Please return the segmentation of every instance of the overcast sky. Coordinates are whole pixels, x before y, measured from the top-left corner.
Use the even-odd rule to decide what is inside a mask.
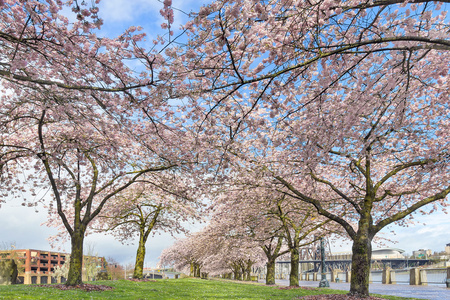
[[[47,238],[56,233],[55,229],[39,225],[46,221],[46,212],[42,210],[36,214],[33,208],[22,207],[20,203],[10,201],[0,207],[0,244],[15,243],[18,248],[28,248],[42,250],[59,250],[51,248]],[[157,33],[163,20],[158,11],[163,7],[162,3],[155,0],[102,0],[100,7],[100,16],[104,19],[103,34],[111,36],[116,35],[132,25],[139,25],[144,27],[144,31],[148,32]],[[422,216],[418,219],[427,226],[421,224],[406,228],[394,226],[382,233],[386,237],[399,243],[394,244],[387,242],[386,246],[402,249],[409,253],[420,248],[430,249],[434,251],[443,251],[446,244],[450,242],[450,218],[441,212],[428,216]],[[137,245],[123,245],[110,236],[99,234],[87,236],[85,245],[93,248],[98,255],[106,257],[111,257],[121,263],[133,263]],[[146,267],[152,267],[156,266],[160,252],[171,245],[174,240],[169,234],[153,236],[147,243]],[[205,3],[209,1],[187,0],[173,0],[173,5],[183,11],[188,12],[197,10],[201,2]],[[337,252],[351,250],[351,244],[333,245],[333,251]],[[188,19],[181,13],[177,12],[174,18],[178,24],[183,23]],[[70,253],[70,245],[66,243],[61,250]],[[390,230],[396,231],[396,235],[391,235]],[[147,39],[151,41],[152,36]]]

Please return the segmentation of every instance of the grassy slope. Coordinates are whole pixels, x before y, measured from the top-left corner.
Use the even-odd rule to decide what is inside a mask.
[[[189,279],[181,279],[175,280],[158,280],[155,282],[135,282],[122,280],[116,281],[99,281],[94,283],[107,285],[115,287],[113,291],[93,292],[86,292],[70,290],[63,291],[58,289],[27,285],[0,286],[0,299],[64,299],[159,299],[229,299],[293,299],[299,296],[336,293],[342,294],[347,292],[327,289],[306,290],[298,289],[282,290],[272,287],[261,285],[242,284],[231,282],[211,280]],[[391,296],[386,299],[406,299]]]

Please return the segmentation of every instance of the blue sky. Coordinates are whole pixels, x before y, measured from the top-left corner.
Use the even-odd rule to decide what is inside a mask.
[[[0,243],[6,243],[15,242],[18,248],[28,248],[46,250],[51,250],[47,238],[56,233],[55,229],[39,225],[46,221],[46,213],[43,209],[37,214],[33,208],[22,207],[19,203],[10,201],[0,207],[0,226],[1,230]],[[158,12],[164,5],[156,0],[102,0],[99,15],[105,20],[101,35],[114,36],[120,33],[130,26],[141,25],[148,34],[148,41],[152,40],[158,33],[162,33],[159,25],[164,21]],[[446,243],[450,243],[450,218],[442,212],[438,212],[432,215],[418,217],[420,224],[405,228],[396,226],[382,232],[382,236],[398,242],[397,244],[388,243],[384,246],[399,248],[409,253],[420,248],[430,249],[434,251],[443,251]],[[111,236],[100,234],[95,234],[87,237],[86,244],[92,246],[99,256],[112,257],[121,263],[133,263],[137,245],[126,246],[120,243]],[[152,267],[156,266],[160,252],[171,245],[174,240],[168,233],[150,238],[147,244],[146,267]],[[173,6],[185,12],[196,11],[201,3],[205,3],[209,1],[183,0],[173,0]],[[186,16],[182,13],[176,11],[175,18],[176,28],[187,20]],[[332,250],[338,252],[351,250],[351,244],[345,243],[341,245],[334,245]],[[70,244],[62,245],[63,251],[70,252]],[[396,235],[391,234],[390,230],[395,231]],[[199,229],[194,226],[192,230]]]
[[[149,42],[158,34],[165,34],[160,25],[165,21],[159,12],[163,7],[163,3],[156,0],[102,0],[99,6],[99,16],[103,18],[104,24],[101,30],[105,35],[110,36],[118,35],[130,26],[142,26],[147,34]],[[172,0],[172,6],[175,8],[174,13],[174,21],[173,28],[177,29],[188,20],[187,14],[191,12],[196,12],[203,3],[208,3],[211,1],[199,0]]]

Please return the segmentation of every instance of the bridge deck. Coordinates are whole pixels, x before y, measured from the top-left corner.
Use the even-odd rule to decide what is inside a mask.
[[[395,269],[403,269],[412,267],[416,267],[428,264],[431,261],[427,259],[372,259],[371,262],[373,267],[381,269],[388,267]],[[339,269],[345,271],[349,271],[351,268],[351,260],[326,260],[325,265],[327,269]],[[321,260],[302,260],[298,262],[301,264],[314,264],[314,269],[313,267],[314,272],[318,272],[320,270]],[[290,261],[280,261],[276,263],[282,265],[286,264],[290,264]]]

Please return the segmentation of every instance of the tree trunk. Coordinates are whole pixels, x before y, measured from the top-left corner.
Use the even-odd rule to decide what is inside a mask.
[[[145,244],[145,239],[141,236],[139,240],[139,243],[136,256],[135,269],[134,268],[133,278],[140,279],[144,278],[143,277],[143,272],[145,256],[146,251]]]
[[[83,256],[84,229],[82,230],[75,228],[71,236],[71,251],[69,269],[68,277],[65,285],[72,286],[82,284],[82,278]]]
[[[276,246],[273,249],[272,244],[273,239],[271,239],[269,245],[263,246],[262,248],[267,257],[267,261],[266,268],[267,266],[266,279],[266,284],[269,285],[274,285],[275,283],[275,265],[276,258],[280,255],[280,251],[283,243],[283,237],[278,237]]]
[[[246,273],[246,269],[244,265],[243,264],[242,262],[240,269],[240,274],[239,272],[240,278],[238,279],[244,281],[245,279]]]
[[[233,269],[233,272],[234,280],[239,280],[239,267],[235,266]]]
[[[246,264],[245,275],[245,279],[243,280],[247,281],[251,281],[251,273],[253,262],[252,264],[251,260],[248,260]]]
[[[371,255],[372,249],[371,244],[371,240],[368,234],[363,231],[358,231],[356,236],[353,242],[352,251],[351,281],[350,290],[349,294],[354,295],[360,297],[369,297],[369,280],[371,260]]]
[[[289,280],[290,282],[290,286],[299,286],[299,253],[298,248],[294,248],[290,250],[291,256],[291,268]]]
[[[245,273],[245,277],[244,280],[247,281],[251,281],[251,270],[249,270],[247,269]]]
[[[199,264],[197,263],[195,263],[194,266],[195,271],[195,275],[193,276],[200,278],[201,276],[201,269]]]
[[[193,277],[195,276],[194,269],[195,271],[194,264],[192,261],[190,264],[190,276]]]
[[[266,265],[267,269],[266,278],[266,285],[274,285],[275,283],[275,260],[268,260],[267,264]]]

